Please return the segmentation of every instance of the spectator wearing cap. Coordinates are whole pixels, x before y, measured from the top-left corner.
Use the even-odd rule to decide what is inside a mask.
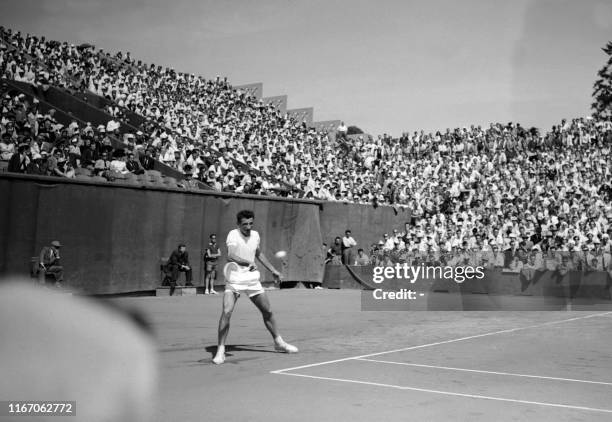
[[[50,246],[43,247],[39,256],[39,281],[42,285],[46,283],[46,274],[52,274],[55,279],[55,287],[61,288],[63,281],[63,267],[60,262],[60,251],[61,245],[59,241],[56,240],[52,241]]]

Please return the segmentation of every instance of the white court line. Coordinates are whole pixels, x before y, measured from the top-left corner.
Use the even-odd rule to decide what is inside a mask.
[[[469,394],[444,391],[404,386],[363,381],[347,379],[316,376],[294,373],[282,373],[282,375],[301,377],[332,381],[352,383],[391,388],[402,390],[416,391],[421,392],[438,394],[461,397],[507,402],[559,408],[590,411],[595,412],[612,413],[612,410],[579,406],[569,405],[554,403],[531,401],[489,396]]]
[[[612,386],[612,382],[605,382],[585,380],[565,378],[543,376],[523,374],[512,373],[491,371],[470,369],[450,367],[430,365],[409,363],[379,360],[363,358],[355,359],[355,360],[371,362],[418,367],[438,369],[458,371],[479,373],[497,375],[531,378],[549,380],[572,382],[601,385]]]
[[[528,326],[491,332],[454,339],[436,342],[387,351],[350,357],[322,362],[298,366],[294,367],[271,371],[272,374],[284,374],[289,371],[307,368],[352,360],[372,357],[387,354],[412,350],[446,344],[494,335],[514,332],[524,330],[558,324],[612,314],[612,310],[604,313],[592,314],[584,316],[561,320]]]

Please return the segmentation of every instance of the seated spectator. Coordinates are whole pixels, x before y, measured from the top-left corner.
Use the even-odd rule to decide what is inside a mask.
[[[125,160],[125,152],[122,150],[117,150],[114,154],[114,159],[110,163],[108,168],[111,173],[116,177],[122,177],[126,174],[130,172],[127,167]]]
[[[152,155],[152,151],[149,147],[147,150],[146,148],[145,154],[140,158],[140,162],[144,170],[153,170],[155,166],[155,160]]]
[[[370,265],[370,261],[369,257],[365,254],[363,249],[359,247],[358,252],[355,261],[354,265],[357,266],[365,266]]]
[[[48,170],[47,166],[46,153],[44,160],[40,153],[33,154],[31,162],[28,165],[26,169],[26,173],[34,175],[46,176]]]
[[[10,133],[3,133],[0,142],[0,160],[5,161],[9,161],[15,152],[14,143],[11,139]]]
[[[70,146],[69,144],[68,150],[67,159],[73,167],[81,167],[81,149],[82,143],[77,135],[73,137],[70,141]]]
[[[63,177],[68,178],[74,178],[75,176],[75,170],[71,162],[67,160],[64,158],[60,158],[58,161],[57,170],[64,175],[63,176]]]
[[[190,166],[186,166],[185,170],[185,178],[179,185],[185,189],[197,189],[199,188],[199,184],[197,180],[192,178],[192,175]]]
[[[103,151],[100,156],[100,157],[96,162],[94,166],[94,171],[96,175],[103,175],[107,173],[109,171],[110,167],[110,162],[108,159],[108,153],[105,151]]]
[[[62,287],[63,277],[63,267],[60,262],[60,251],[61,245],[59,241],[56,240],[51,242],[51,245],[43,247],[39,256],[39,281],[42,285],[46,283],[46,274],[52,274],[55,279],[55,287],[60,288]]]
[[[62,169],[59,165],[60,164],[60,160],[64,161],[61,150],[59,149],[54,149],[52,154],[48,159],[48,175],[53,176],[64,177],[64,173]]]
[[[184,286],[193,287],[192,280],[192,271],[188,254],[185,244],[180,244],[177,249],[173,251],[166,266],[166,275],[170,278],[169,283],[170,281],[171,293],[176,285],[180,272],[185,272],[186,282]]]
[[[98,144],[94,142],[86,142],[84,146],[82,147],[81,160],[82,167],[89,168],[93,170],[96,162],[99,158],[98,148]]]
[[[137,175],[145,173],[144,172],[144,170],[142,166],[139,161],[136,160],[135,157],[134,153],[128,153],[128,160],[126,163],[126,167],[128,171],[132,173]]]
[[[17,173],[26,173],[27,167],[30,162],[28,155],[29,149],[29,145],[19,145],[17,152],[13,154],[9,161],[7,171]]]

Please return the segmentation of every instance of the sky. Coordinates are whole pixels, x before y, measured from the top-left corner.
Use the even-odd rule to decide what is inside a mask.
[[[612,39],[612,2],[608,0],[426,0],[336,0],[103,0],[0,0],[0,25],[57,40],[79,43],[88,42],[109,52],[129,51],[134,58],[211,78],[225,75],[233,85],[263,82],[263,96],[288,95],[288,108],[314,107],[315,121],[339,119],[375,135],[386,133],[396,136],[417,130],[431,131],[492,122],[519,122],[524,126],[548,129],[562,119],[590,115],[592,87],[598,71],[607,59],[601,48]]]

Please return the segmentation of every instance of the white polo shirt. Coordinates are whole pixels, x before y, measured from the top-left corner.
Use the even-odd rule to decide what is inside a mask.
[[[257,231],[253,230],[248,238],[241,233],[239,229],[233,229],[228,234],[226,242],[229,254],[232,254],[243,260],[250,262],[255,262],[255,254],[260,242],[260,237]]]

